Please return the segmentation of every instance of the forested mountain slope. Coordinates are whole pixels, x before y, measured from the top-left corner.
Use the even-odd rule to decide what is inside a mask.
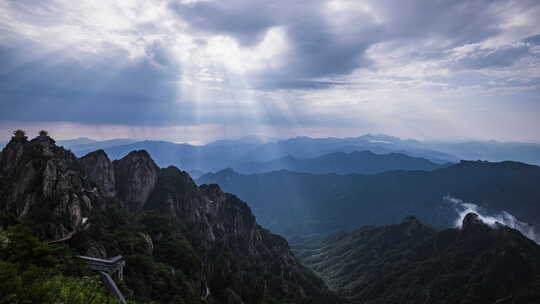
[[[540,246],[517,231],[497,223],[491,227],[481,221],[475,213],[469,213],[464,219],[461,228],[449,229],[438,232],[426,226],[413,217],[407,217],[400,224],[375,227],[366,226],[349,233],[340,233],[324,238],[310,238],[293,242],[297,254],[302,261],[326,279],[330,286],[355,303],[383,304],[390,303],[445,303],[471,303],[484,304],[536,303],[540,302]]]
[[[273,231],[286,236],[304,235],[316,233],[326,233],[353,229],[359,225],[374,225],[395,223],[405,216],[413,214],[426,223],[439,227],[447,227],[452,225],[457,216],[456,205],[450,202],[446,197],[456,197],[468,203],[473,203],[491,213],[506,211],[519,218],[534,225],[540,224],[540,167],[516,162],[505,162],[495,163],[479,161],[463,161],[457,164],[431,171],[395,171],[372,175],[351,174],[347,175],[325,174],[319,175],[286,171],[278,171],[259,174],[244,175],[229,169],[214,173],[207,174],[198,179],[198,184],[217,183],[226,191],[233,193],[248,201],[259,221]]]
[[[0,205],[3,229],[19,224],[30,226],[34,235],[45,241],[56,240],[71,236],[65,243],[73,253],[102,258],[121,255],[126,257],[124,293],[140,301],[157,301],[165,303],[311,303],[316,300],[331,304],[334,300],[322,281],[299,263],[290,250],[286,240],[259,226],[247,205],[236,196],[222,192],[217,185],[197,186],[188,174],[174,167],[159,168],[145,151],[135,151],[112,163],[103,151],[97,151],[80,158],[56,145],[53,139],[47,136],[40,136],[30,141],[23,136],[16,136],[7,145],[0,155]]]

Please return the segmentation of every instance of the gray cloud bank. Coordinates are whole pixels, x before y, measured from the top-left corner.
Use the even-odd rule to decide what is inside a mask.
[[[267,124],[281,125],[286,123],[331,125],[355,118],[326,113],[323,108],[311,111],[313,101],[301,94],[312,91],[345,90],[345,94],[361,94],[349,91],[354,88],[376,86],[437,86],[459,90],[463,88],[488,91],[494,88],[517,88],[516,95],[526,91],[532,102],[524,106],[528,112],[538,111],[537,98],[532,97],[540,91],[540,63],[540,3],[536,1],[464,1],[398,1],[382,0],[361,2],[342,0],[284,1],[250,0],[212,1],[155,1],[155,15],[146,16],[146,7],[129,6],[129,12],[143,17],[126,19],[131,23],[121,28],[115,17],[118,10],[110,10],[111,15],[103,20],[95,20],[62,1],[43,1],[37,4],[32,1],[9,0],[0,6],[4,19],[0,24],[0,86],[0,120],[29,121],[66,121],[95,124],[156,125],[190,125],[204,123],[229,123],[250,119],[249,106],[234,104],[239,95],[256,103],[265,113],[258,119]],[[241,76],[229,71],[214,62],[199,70],[187,65],[192,59],[180,60],[179,52],[205,53],[214,37],[221,36],[233,38],[240,50],[251,51],[261,45],[272,29],[281,29],[285,36],[286,49],[273,57],[279,63],[265,68],[248,69]],[[212,75],[203,85],[204,97],[194,100],[195,89],[186,86],[189,74],[202,83],[202,72]],[[416,73],[415,64],[432,67],[424,76],[408,75],[404,67],[408,63]],[[284,99],[287,104],[288,114],[280,105]],[[378,83],[368,83],[374,74]],[[247,79],[248,84],[239,85],[241,79]],[[229,87],[227,95],[221,91],[225,86]],[[180,42],[192,39],[191,45]],[[42,32],[51,35],[41,39]],[[255,92],[246,97],[244,91]],[[242,62],[243,58],[228,58]]]

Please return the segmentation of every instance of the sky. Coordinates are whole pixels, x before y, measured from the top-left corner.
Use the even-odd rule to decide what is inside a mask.
[[[58,139],[85,137],[100,139],[127,137],[200,143],[215,139],[248,135],[275,137],[343,137],[374,133],[419,139],[471,139],[540,142],[540,1],[534,0],[422,0],[279,0],[147,0],[92,1],[52,0],[0,0],[0,139],[8,139],[14,129],[23,128],[31,135],[44,128]]]

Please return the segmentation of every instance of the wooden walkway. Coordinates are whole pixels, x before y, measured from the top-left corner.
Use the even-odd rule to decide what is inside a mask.
[[[125,259],[121,256],[116,256],[110,259],[103,259],[85,256],[77,256],[86,263],[89,268],[99,273],[100,277],[107,288],[119,301],[122,304],[127,304],[126,300],[112,277],[115,275],[118,280],[123,280],[123,269],[125,265]],[[79,232],[87,229],[89,225],[85,225],[86,219],[83,219],[82,224],[74,230],[70,232],[63,237],[59,239],[45,242],[48,244],[55,244],[64,242],[70,240],[73,236]]]

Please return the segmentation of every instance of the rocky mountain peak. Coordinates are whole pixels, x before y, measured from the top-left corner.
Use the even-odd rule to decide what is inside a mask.
[[[14,136],[11,140],[5,147],[0,155],[0,176],[7,176],[10,172],[13,173],[14,168],[16,168],[24,153],[29,147],[29,143],[26,136],[17,136],[19,137]]]
[[[491,230],[491,229],[488,224],[484,223],[481,219],[478,214],[472,212],[467,214],[463,220],[461,229],[464,234],[467,235],[472,233],[483,232]]]
[[[199,184],[221,184],[221,185],[230,183],[231,180],[241,175],[233,169],[231,168],[226,168],[215,173],[209,172],[203,175],[199,178],[197,180]]]
[[[119,198],[125,202],[130,210],[142,210],[146,201],[147,201],[155,187],[158,178],[159,168],[152,159],[147,151],[141,150],[133,151],[121,159],[113,162],[115,176],[116,186]]]
[[[223,193],[218,184],[205,184],[200,186],[201,191],[205,193],[207,196],[212,197],[217,197],[223,195]]]
[[[55,140],[50,137],[46,135],[41,135],[31,140],[31,144],[33,148],[35,153],[40,156],[47,157],[52,157],[61,148],[56,146]]]
[[[41,135],[29,141],[21,137],[14,137],[10,143],[4,148],[0,162],[0,170],[2,174],[0,181],[0,208],[8,212],[14,213],[19,220],[32,221],[39,215],[40,220],[35,222],[34,227],[41,238],[52,239],[60,238],[76,230],[85,216],[99,200],[90,194],[90,186],[78,170],[78,159],[69,151],[57,146],[52,138],[45,135]]]
[[[116,194],[116,188],[114,168],[106,153],[102,150],[97,150],[97,151],[89,153],[80,159],[80,163],[87,178],[96,185],[105,197],[114,197]]]

